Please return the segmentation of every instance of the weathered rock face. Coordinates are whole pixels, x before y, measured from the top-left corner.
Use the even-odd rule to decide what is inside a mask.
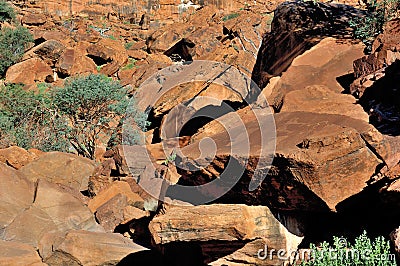
[[[372,53],[359,59],[354,62],[355,81],[351,85],[350,90],[353,95],[358,98],[361,104],[368,113],[372,124],[381,132],[389,135],[398,136],[400,132],[399,122],[400,116],[398,109],[400,105],[399,98],[399,92],[400,54],[398,51],[398,42],[400,38],[399,30],[400,20],[392,20],[385,28],[384,33],[378,36],[373,45],[373,49]]]
[[[60,57],[56,64],[57,73],[62,77],[66,77],[75,75],[80,74],[93,73],[97,72],[96,65],[91,58],[86,57],[85,45],[81,45],[83,46],[78,46],[74,48],[67,48],[63,54]]]
[[[150,222],[149,228],[154,240],[158,244],[164,244],[181,241],[199,243],[205,256],[207,256],[208,242],[217,241],[221,241],[221,245],[218,250],[222,249],[223,241],[227,247],[234,246],[239,242],[245,243],[249,240],[263,239],[245,247],[247,254],[239,256],[240,249],[230,256],[242,258],[250,257],[253,262],[257,265],[278,265],[276,261],[272,261],[264,262],[260,260],[257,261],[257,253],[259,249],[263,249],[266,244],[272,248],[290,250],[295,250],[301,241],[302,237],[301,229],[295,226],[288,229],[277,220],[267,207],[261,206],[256,206],[234,205],[226,204],[228,205],[210,205],[186,207],[172,207],[167,210],[165,214],[157,216]],[[215,263],[212,265],[221,265]]]
[[[398,256],[400,253],[400,237],[399,232],[400,234],[400,229],[399,228],[395,229],[395,230],[391,232],[390,237],[394,247],[397,254]]]
[[[271,27],[271,33],[265,35],[263,42],[258,53],[257,61],[253,70],[252,79],[258,84],[260,88],[264,88],[270,78],[279,75],[289,67],[293,60],[295,58],[309,49],[322,39],[328,36],[351,36],[347,29],[348,27],[348,22],[352,17],[357,15],[360,12],[349,6],[337,4],[330,4],[318,3],[317,5],[312,2],[285,2],[277,7]]]
[[[42,60],[38,58],[32,58],[21,62],[14,65],[9,68],[6,73],[6,83],[21,83],[27,85],[27,86],[36,84],[34,82],[50,82],[54,81],[53,72],[51,68]]]
[[[3,229],[2,239],[7,241],[14,240],[18,241],[38,247],[39,242],[46,233],[64,233],[69,230],[78,228],[83,230],[100,231],[104,230],[96,223],[92,213],[81,201],[70,194],[63,191],[56,185],[41,180],[38,185],[35,198],[28,207],[18,214],[12,222]]]
[[[268,89],[264,89],[263,93],[266,98],[275,111],[307,111],[321,113],[343,114],[368,121],[368,117],[360,105],[355,105],[355,99],[350,95],[340,94],[346,89],[342,88],[347,84],[338,83],[353,70],[353,61],[362,56],[364,47],[361,43],[356,44],[332,38],[325,38],[312,48],[294,59],[291,65],[282,75],[280,79],[273,84]]]
[[[103,39],[98,42],[87,47],[87,55],[96,61],[97,61],[97,65],[103,65],[100,72],[106,75],[111,75],[117,72],[119,68],[123,66],[128,60],[128,56],[126,50],[120,42],[110,39]]]
[[[119,234],[91,232],[85,231],[73,230],[68,233],[63,241],[58,246],[54,247],[54,253],[44,261],[50,265],[117,265],[123,258],[132,253],[149,250],[130,241]]]
[[[43,266],[48,265],[42,262],[41,258],[37,252],[34,247],[21,243],[12,241],[8,241],[0,240],[0,265],[22,265]]]
[[[39,151],[35,152],[34,150],[30,150],[28,151],[22,148],[16,146],[12,146],[4,149],[0,149],[0,162],[1,162],[18,170],[20,168],[28,164],[39,157],[39,156],[43,154],[43,153]]]
[[[333,115],[302,112],[289,112],[275,115],[277,143],[273,165],[260,188],[252,192],[247,191],[250,177],[254,166],[249,163],[241,180],[235,187],[219,200],[225,203],[229,202],[253,204],[266,204],[275,208],[289,210],[335,210],[336,205],[355,194],[361,192],[382,162],[368,147],[361,134],[366,134],[373,130],[366,122],[339,115]],[[213,162],[204,169],[196,173],[186,172],[182,175],[184,182],[190,184],[198,184],[200,179],[211,181],[224,170],[218,166],[229,158],[229,150],[219,149]],[[199,132],[195,137],[195,141],[190,145],[182,149],[184,155],[194,160],[199,155],[197,151],[198,141],[205,137],[210,137],[216,142],[218,147],[225,147],[229,138],[226,133],[208,135],[214,129],[221,130],[216,123],[211,123],[204,128],[204,133]],[[245,123],[249,133],[252,128],[257,128],[257,122],[253,120],[247,114],[241,114],[241,118]],[[252,149],[249,154],[249,158],[256,157],[256,152],[259,148],[260,142],[256,140],[256,135],[252,135],[251,142]],[[241,157],[234,156],[237,161]]]
[[[42,59],[46,64],[52,67],[54,67],[55,64],[65,49],[65,46],[59,41],[51,39],[37,46],[36,46],[27,53],[24,56],[23,60],[26,59],[34,57],[38,57]]]
[[[32,203],[34,199],[34,185],[23,177],[22,175],[14,169],[0,162],[0,175],[1,181],[3,185],[0,188],[1,195],[0,208],[2,214],[0,217],[0,228],[4,229],[24,210],[28,208]]]
[[[30,180],[34,182],[39,179],[44,179],[54,183],[57,183],[69,186],[79,191],[84,191],[88,189],[88,184],[89,178],[92,174],[95,168],[94,162],[86,158],[80,157],[76,155],[58,152],[50,152],[43,155],[36,160],[26,165],[19,170],[21,172]]]
[[[44,179],[40,179],[34,183],[30,181],[20,172],[0,162],[0,177],[2,185],[0,189],[0,242],[0,264],[5,265],[92,265],[115,265],[126,256],[132,253],[147,250],[118,234],[104,233],[104,229],[96,222],[93,214],[81,200],[78,194],[74,194],[70,188],[48,182]],[[148,213],[140,210],[136,211],[133,206],[132,198],[127,199],[124,195],[127,206],[123,206],[121,223],[146,217]],[[58,167],[66,167],[61,162]],[[59,162],[51,162],[55,165]],[[130,185],[126,184],[129,190]]]

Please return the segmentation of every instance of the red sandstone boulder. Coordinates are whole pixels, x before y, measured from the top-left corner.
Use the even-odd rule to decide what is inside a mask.
[[[53,72],[50,66],[48,65],[42,60],[38,58],[33,58],[21,62],[14,65],[9,68],[6,73],[6,80],[5,78],[6,83],[21,83],[29,86],[33,85],[37,82],[54,82],[54,77]]]

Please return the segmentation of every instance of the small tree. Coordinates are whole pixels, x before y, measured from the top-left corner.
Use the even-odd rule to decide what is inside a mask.
[[[69,144],[63,137],[63,132],[60,130],[62,125],[61,120],[57,115],[48,93],[43,92],[35,93],[31,91],[24,91],[20,85],[13,84],[0,87],[0,132],[1,146],[6,147],[12,145],[16,145],[26,149],[33,148],[37,148],[46,151],[50,151],[54,150],[67,151]]]
[[[64,132],[66,137],[79,154],[89,158],[94,159],[95,150],[96,144],[100,137],[100,134],[106,134],[111,135],[113,131],[117,128],[118,120],[124,117],[128,101],[126,90],[117,82],[105,76],[97,74],[91,74],[87,76],[82,76],[68,80],[65,86],[54,90],[54,103],[61,116],[65,116],[68,122],[65,127]]]
[[[11,21],[15,19],[15,13],[12,7],[6,1],[2,0],[0,0],[0,23],[3,22],[7,21]]]
[[[13,64],[17,63],[22,57],[29,43],[33,42],[33,38],[28,29],[21,26],[19,26],[14,29],[8,28],[3,28],[0,32],[0,77],[4,76],[7,69]]]

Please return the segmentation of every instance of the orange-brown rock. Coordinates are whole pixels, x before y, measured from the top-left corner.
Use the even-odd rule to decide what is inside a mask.
[[[367,186],[367,182],[375,175],[377,168],[383,167],[380,155],[370,149],[369,145],[374,146],[380,142],[375,141],[367,142],[364,137],[374,130],[367,122],[351,118],[347,116],[299,112],[284,112],[275,115],[276,131],[277,138],[275,156],[272,167],[259,188],[252,192],[247,191],[251,175],[251,164],[247,166],[250,172],[244,174],[238,184],[219,200],[223,202],[237,201],[239,196],[244,198],[238,202],[253,204],[268,204],[276,208],[288,210],[334,210],[339,203],[360,192]],[[230,137],[221,130],[220,126],[215,121],[205,126],[195,137],[193,144],[182,148],[183,156],[191,160],[199,157],[198,142],[205,137],[210,137],[215,141],[218,148],[213,162],[199,173],[185,173],[182,178],[189,184],[195,184],[202,179],[212,180],[220,175],[219,165],[225,161],[230,151],[225,148]],[[254,137],[250,138],[251,151],[247,154],[233,156],[240,162],[247,157],[252,158],[256,156],[260,143],[253,131],[258,128],[257,122],[251,117],[251,113],[240,112],[241,120],[245,122],[247,133]],[[226,125],[232,123],[222,117],[221,123]],[[229,131],[234,132],[234,127]]]
[[[377,37],[373,45],[373,50],[371,54],[360,58],[354,62],[355,79],[350,87],[350,92],[358,99],[360,103],[369,115],[370,121],[381,133],[392,136],[398,136],[400,131],[399,122],[400,121],[399,102],[399,88],[400,54],[398,51],[398,40],[400,40],[400,35],[399,30],[400,20],[396,19],[388,23],[383,33]]]
[[[43,24],[46,23],[47,19],[45,15],[43,14],[27,13],[29,14],[24,15],[22,19],[22,23],[28,25],[38,26]]]
[[[118,225],[132,222],[134,220],[140,219],[144,217],[149,216],[149,212],[143,210],[133,206],[134,205],[139,206],[143,206],[143,201],[138,201],[132,202],[132,199],[123,194],[119,193],[113,197],[105,203],[98,207],[95,214],[97,220],[103,227],[107,232],[114,232],[114,231]]]
[[[271,33],[265,35],[261,46],[259,50],[257,60],[252,75],[252,79],[258,84],[260,88],[264,88],[270,78],[279,75],[289,67],[292,62],[296,57],[312,47],[322,39],[329,36],[349,37],[348,25],[348,21],[361,13],[354,8],[345,5],[318,3],[317,5],[312,2],[286,2],[279,5],[275,11],[271,27]],[[305,72],[302,76],[307,76]]]
[[[31,205],[34,200],[34,195],[35,189],[34,184],[30,182],[19,172],[3,163],[0,163],[0,178],[2,186],[0,186],[0,210],[2,214],[0,217],[0,227],[5,228],[14,221],[17,216]]]
[[[0,240],[0,264],[6,266],[19,265],[44,266],[48,264],[43,263],[41,258],[34,247],[19,242],[13,241],[8,241]]]
[[[59,75],[64,76],[71,76],[79,74],[93,73],[97,72],[96,65],[91,58],[86,57],[86,45],[80,45],[73,48],[67,48],[64,52],[60,57],[56,64],[56,68]]]
[[[206,248],[207,242],[220,241],[221,245],[218,249],[221,249],[223,241],[226,241],[226,246],[234,246],[237,242],[259,239],[262,239],[255,244],[246,247],[250,255],[257,256],[258,249],[263,249],[266,243],[270,248],[290,250],[296,250],[302,239],[302,234],[300,229],[295,224],[289,229],[278,220],[274,216],[268,208],[263,206],[252,206],[228,204],[211,204],[213,205],[193,206],[184,207],[182,206],[169,208],[166,213],[155,217],[149,224],[149,229],[156,244],[164,244],[183,241],[185,242],[196,241],[200,241],[202,248]],[[212,265],[222,265],[216,263]],[[268,265],[277,265],[275,264],[265,264]]]
[[[40,155],[36,153],[32,152],[16,146],[12,146],[5,149],[0,149],[0,162],[4,163],[18,170],[20,168],[28,164],[39,157]]]
[[[127,204],[141,208],[143,208],[143,199],[137,194],[132,191],[130,186],[127,182],[121,181],[115,181],[88,202],[88,206],[91,211],[94,212],[100,207],[119,194],[125,196]]]
[[[0,239],[9,241],[12,240],[19,241],[37,247],[42,237],[47,233],[54,232],[66,233],[69,230],[78,228],[83,230],[100,231],[104,231],[95,221],[93,215],[87,207],[77,198],[61,189],[55,184],[50,183],[44,180],[40,180],[37,185],[34,197],[29,201],[29,205],[24,207],[10,223],[5,225]],[[9,198],[5,192],[0,196],[0,205],[6,206]],[[10,193],[15,193],[20,199],[22,194],[16,194],[19,190],[9,186]],[[16,175],[10,175],[10,178],[14,180],[19,177]],[[23,192],[30,198],[29,190]],[[7,178],[2,178],[2,183],[7,182]],[[32,182],[30,186],[34,187]],[[21,180],[25,179],[23,176]],[[23,187],[18,189],[24,189]]]
[[[42,59],[45,63],[52,67],[53,67],[65,49],[65,46],[60,42],[56,40],[50,40],[44,42],[37,46],[36,46],[27,53],[25,54],[23,59],[26,59],[34,57],[38,57]]]
[[[28,86],[33,85],[37,82],[53,82],[54,80],[53,72],[50,66],[45,63],[44,61],[39,58],[32,58],[13,65],[7,70],[6,75],[6,80],[5,78],[6,83],[20,83],[24,84]]]
[[[395,250],[398,256],[400,253],[400,228],[397,228],[390,233],[390,238],[394,247]]]
[[[105,65],[101,68],[100,72],[106,75],[111,75],[118,71],[118,69],[124,65],[128,61],[128,56],[124,47],[119,41],[108,38],[102,38],[100,41],[87,47],[87,54],[96,61],[102,61],[97,65]]]
[[[135,243],[119,234],[109,233],[103,233],[83,231],[75,230],[77,231],[70,231],[66,236],[64,241],[59,245],[54,247],[54,253],[44,261],[50,265],[116,265],[126,256],[133,253],[147,250],[149,250]]]
[[[35,181],[39,179],[44,179],[54,183],[58,183],[69,186],[80,191],[88,190],[88,181],[95,168],[95,163],[88,159],[72,154],[57,152],[50,152],[43,155],[36,160],[26,165],[19,170],[22,173],[30,180]]]

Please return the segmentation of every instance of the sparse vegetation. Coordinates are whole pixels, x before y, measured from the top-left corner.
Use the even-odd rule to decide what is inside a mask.
[[[7,21],[11,21],[15,19],[15,13],[12,7],[7,1],[1,0],[0,1],[0,23],[3,22]]]
[[[117,82],[103,75],[90,74],[89,76],[85,76],[77,77],[67,81],[64,87],[55,89],[53,93],[54,103],[60,115],[66,118],[68,123],[64,131],[66,137],[77,152],[86,157],[93,159],[94,157],[96,144],[99,140],[101,134],[111,134],[116,128],[118,123],[116,120],[123,117],[128,103],[128,99],[126,95],[126,90]]]
[[[399,0],[385,0],[378,2],[375,0],[371,0],[367,2],[367,12],[365,16],[354,19],[350,21],[350,25],[354,30],[354,37],[361,40],[367,47],[367,52],[371,51],[372,44],[375,38],[378,34],[382,33],[385,23],[394,18],[397,17],[399,8],[400,2]]]
[[[223,21],[229,21],[227,20],[233,19],[240,16],[240,14],[236,13],[232,13],[227,15],[222,18]]]
[[[167,156],[163,163],[163,164],[167,165],[171,162],[174,162],[176,158],[177,155],[175,151],[170,154],[172,155]]]
[[[129,50],[133,45],[135,42],[127,42],[129,43],[125,43],[124,47],[125,45],[125,49]]]
[[[31,91],[24,91],[21,85],[12,84],[0,87],[0,129],[1,147],[16,145],[26,149],[35,148],[45,151],[57,150],[62,151],[67,151],[69,146],[67,140],[63,138],[64,135],[62,129],[64,121],[58,118],[56,110],[52,102],[49,94],[42,91],[35,93]]]
[[[130,59],[129,57],[128,62],[122,69],[123,70],[133,69],[133,68],[137,66],[135,65],[137,61],[135,59],[131,58]]]
[[[147,116],[136,109],[136,105],[127,108],[129,101],[126,90],[117,82],[103,75],[91,74],[87,76],[80,76],[67,80],[64,87],[49,89],[46,83],[38,84],[39,93],[24,91],[21,85],[11,85],[3,86],[0,90],[0,128],[1,146],[17,145],[26,149],[37,148],[46,151],[56,150],[63,151],[74,149],[79,155],[94,159],[95,147],[103,136],[111,136],[127,114],[131,114],[139,128],[143,129],[149,124],[146,120]],[[133,129],[129,136],[133,142],[138,141],[139,132]]]
[[[21,59],[23,55],[25,50],[32,41],[33,43],[33,38],[29,30],[21,26],[19,26],[14,29],[10,28],[3,28],[0,32],[0,77],[4,76],[7,69],[12,65],[16,63]]]
[[[306,262],[302,262],[302,266],[325,266],[344,265],[389,266],[395,266],[396,264],[394,254],[390,254],[390,244],[382,237],[378,237],[372,242],[365,231],[360,236],[356,238],[354,243],[352,246],[345,238],[333,237],[333,246],[326,242],[324,242],[318,247],[312,244],[310,245],[311,253],[310,251],[311,256],[310,260]]]

